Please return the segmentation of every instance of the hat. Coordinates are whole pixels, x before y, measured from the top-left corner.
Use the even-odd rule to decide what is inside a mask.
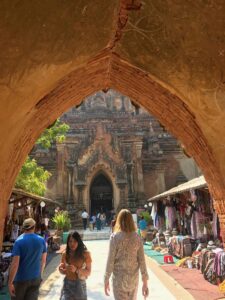
[[[212,250],[210,249],[215,249],[216,247],[215,243],[213,241],[209,241],[207,245],[207,249]]]
[[[25,219],[23,223],[23,229],[28,230],[35,226],[36,223],[34,219],[32,218],[27,218],[29,219]]]

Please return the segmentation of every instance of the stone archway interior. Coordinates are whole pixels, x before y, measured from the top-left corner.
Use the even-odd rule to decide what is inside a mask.
[[[43,130],[65,111],[74,105],[78,105],[82,99],[99,90],[113,88],[133,99],[156,117],[175,136],[180,140],[190,156],[193,156],[204,174],[214,199],[214,206],[220,217],[223,238],[225,241],[225,207],[224,203],[225,187],[225,137],[224,133],[225,97],[224,72],[225,61],[224,30],[224,19],[225,1],[170,1],[134,0],[92,1],[53,1],[46,1],[44,9],[41,1],[23,1],[23,5],[15,6],[14,1],[0,1],[0,8],[2,15],[0,19],[0,28],[3,41],[0,46],[1,58],[0,80],[1,84],[0,94],[1,102],[0,119],[1,123],[0,188],[1,193],[0,204],[0,245],[3,235],[4,221],[7,214],[8,201],[16,176],[33,144]]]
[[[96,213],[97,211],[101,211],[106,212],[111,210],[113,206],[112,204],[113,194],[112,184],[111,183],[103,173],[97,174],[93,181],[90,188],[90,199],[91,213]]]

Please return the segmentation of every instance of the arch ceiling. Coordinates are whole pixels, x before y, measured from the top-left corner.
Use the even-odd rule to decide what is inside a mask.
[[[101,89],[113,88],[128,96],[154,114],[176,137],[180,139],[202,169],[213,193],[222,225],[225,221],[224,193],[225,175],[225,134],[225,29],[225,2],[221,1],[123,0],[100,0],[92,1],[86,0],[12,1],[2,0],[0,4],[0,30],[1,34],[0,53],[0,126],[0,188],[3,207],[0,213],[1,225],[6,211],[7,201],[17,173],[33,144],[44,128],[50,124],[67,109],[89,95]]]

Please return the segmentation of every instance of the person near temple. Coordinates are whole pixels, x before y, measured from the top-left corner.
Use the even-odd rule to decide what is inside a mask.
[[[86,279],[90,275],[91,271],[91,265],[92,261],[90,252],[87,249],[83,242],[79,233],[75,231],[70,233],[67,239],[67,244],[65,252],[62,255],[61,262],[59,266],[59,270],[61,274],[65,275],[63,287],[61,293],[60,300],[87,300]]]
[[[12,262],[10,267],[8,283],[8,287],[10,295],[12,300],[20,300],[29,299],[36,300],[38,299],[39,289],[41,282],[41,278],[46,262],[47,251],[46,246],[45,240],[40,236],[35,233],[35,226],[36,222],[32,218],[24,219],[23,226],[24,233],[17,238],[14,244],[12,252]]]
[[[105,293],[109,297],[110,287],[109,280],[112,273],[113,275],[113,291],[115,300],[136,300],[137,298],[139,270],[141,271],[142,281],[142,293],[144,297],[148,297],[148,276],[145,259],[143,246],[141,238],[136,231],[136,227],[131,212],[126,209],[122,209],[118,214],[114,231],[111,235],[108,257],[104,279]]]
[[[89,217],[89,215],[86,210],[87,209],[84,209],[81,215],[83,223],[83,229],[86,230],[87,226],[87,221]]]

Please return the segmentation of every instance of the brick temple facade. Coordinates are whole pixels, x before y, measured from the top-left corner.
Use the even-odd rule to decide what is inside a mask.
[[[133,105],[130,99],[110,89],[107,93],[99,92],[84,100],[79,107],[73,108],[62,115],[61,121],[69,124],[70,129],[64,142],[53,146],[50,150],[36,149],[35,157],[39,163],[53,174],[49,181],[46,196],[61,202],[70,213],[73,224],[77,223],[80,218],[76,218],[84,207],[90,213],[103,209],[104,211],[126,207],[133,211],[137,208],[143,207],[148,198],[189,179],[198,176],[200,172],[193,160],[185,156],[177,140],[166,131],[155,118],[143,109]]]

